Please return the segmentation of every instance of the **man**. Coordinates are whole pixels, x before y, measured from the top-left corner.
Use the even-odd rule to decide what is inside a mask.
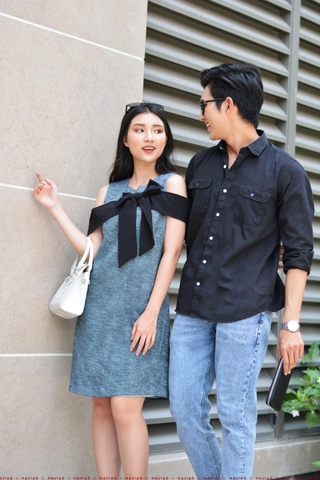
[[[177,313],[171,336],[170,371],[170,401],[172,414],[177,424],[178,434],[199,479],[249,479],[252,473],[257,413],[256,383],[265,357],[271,321],[271,312],[284,308],[283,323],[278,342],[278,357],[284,359],[284,372],[288,374],[303,354],[304,345],[299,329],[299,318],[307,275],[310,269],[313,252],[312,221],[314,211],[311,188],[306,173],[298,162],[268,141],[264,133],[257,129],[259,113],[263,102],[263,86],[258,68],[252,65],[225,64],[202,71],[200,79],[204,90],[200,103],[201,112],[200,119],[205,125],[211,140],[221,140],[217,145],[201,151],[193,157],[187,170],[186,179],[188,194],[192,201],[186,236],[188,258],[183,270],[177,305]],[[208,397],[215,379],[216,385],[218,414],[222,427],[222,445],[220,449],[210,422],[209,414],[211,406]],[[283,265],[286,276],[286,290],[277,274],[280,242],[284,245]]]

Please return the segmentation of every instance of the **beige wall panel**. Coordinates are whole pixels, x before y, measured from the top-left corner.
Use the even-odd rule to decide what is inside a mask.
[[[145,40],[147,5],[147,0],[123,0],[119,1],[113,0],[54,0],[21,0],[17,1],[7,0],[0,0],[0,12],[20,18],[54,29],[65,32],[67,34],[80,37],[92,42],[104,45],[143,58],[145,50]]]
[[[2,62],[0,86],[1,90],[0,105],[1,110],[0,125],[3,145],[0,151],[0,161],[1,165],[0,182],[18,185],[31,186],[34,181],[34,171],[38,169],[53,178],[63,192],[96,197],[98,189],[107,181],[107,169],[114,158],[116,138],[126,103],[142,99],[143,73],[143,61],[98,47],[0,16],[0,37]]]
[[[2,393],[0,400],[0,476],[48,478],[54,476],[87,477],[96,475],[91,439],[91,400],[68,392],[73,335],[75,320],[67,321],[51,315],[48,309],[48,302],[69,271],[75,253],[48,212],[33,199],[32,190],[36,182],[34,173],[37,169],[56,182],[61,193],[61,203],[82,231],[87,229],[89,214],[98,191],[107,181],[109,168],[114,158],[117,134],[126,103],[142,100],[147,1],[72,0],[55,2],[32,0],[15,2],[0,0],[0,203],[0,236],[1,258],[0,364]]]
[[[70,358],[62,357],[29,357],[11,358],[0,358],[1,383],[6,380],[6,388],[2,390],[0,398],[1,425],[0,446],[0,475],[16,477],[37,477],[66,476],[96,476],[91,438],[91,402],[90,398],[68,393],[70,365]]]
[[[50,299],[69,272],[71,264],[76,256],[75,252],[63,235],[50,214],[35,201],[31,191],[13,188],[1,188],[0,193],[1,202],[0,223],[6,227],[0,230],[0,245],[5,245],[6,255],[1,257],[2,271],[6,273],[1,292],[2,303],[1,314],[1,330],[0,353],[70,353],[72,349],[74,327],[75,321],[62,319],[50,313],[48,307]],[[86,233],[91,208],[95,205],[93,201],[61,196],[61,203],[79,228]]]

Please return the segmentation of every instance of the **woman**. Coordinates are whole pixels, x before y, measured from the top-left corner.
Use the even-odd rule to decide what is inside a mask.
[[[96,464],[99,477],[119,478],[121,464],[126,477],[146,478],[148,462],[148,438],[147,427],[141,412],[145,397],[168,397],[167,377],[168,373],[169,308],[167,293],[180,255],[184,237],[188,206],[184,179],[175,173],[175,168],[170,159],[173,148],[172,133],[161,106],[150,103],[128,104],[119,133],[116,158],[109,179],[110,183],[99,191],[95,207],[92,211],[88,232],[93,242],[95,259],[84,312],[78,319],[75,332],[70,392],[92,396],[93,412],[93,441]],[[84,252],[87,237],[72,223],[59,202],[58,190],[52,181],[36,173],[39,183],[34,190],[34,197],[48,209],[70,242],[80,255]]]

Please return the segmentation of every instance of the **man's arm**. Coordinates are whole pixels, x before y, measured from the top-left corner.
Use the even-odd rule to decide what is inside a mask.
[[[285,297],[285,305],[283,322],[294,320],[299,323],[300,314],[307,276],[310,271],[313,254],[313,241],[312,222],[314,211],[313,197],[310,183],[306,173],[298,162],[293,161],[283,172],[279,185],[280,194],[278,200],[280,236],[284,246],[283,263],[286,276]],[[278,358],[283,357],[284,363],[284,372],[288,374],[303,354],[304,345],[300,331],[291,332],[283,328],[279,334],[278,345]]]
[[[307,272],[299,269],[292,268],[288,270],[286,278],[285,295],[285,306],[284,310],[283,323],[292,320],[299,322],[302,302],[307,278]],[[278,342],[278,360],[283,356],[284,366],[284,373],[286,374],[291,372],[291,370],[303,355],[304,351],[304,343],[300,331],[294,332],[284,329],[280,331]]]

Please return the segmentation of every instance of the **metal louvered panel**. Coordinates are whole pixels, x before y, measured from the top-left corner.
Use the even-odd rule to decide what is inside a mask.
[[[317,212],[314,224],[315,240],[315,262],[308,281],[301,318],[303,333],[306,344],[320,338],[320,166],[319,156],[320,64],[319,48],[320,4],[318,0],[207,0],[149,0],[147,30],[144,99],[163,104],[175,138],[175,154],[176,162],[183,173],[194,153],[213,144],[199,119],[198,102],[202,92],[199,82],[199,72],[216,64],[235,61],[254,63],[260,67],[264,82],[265,100],[260,117],[260,127],[265,130],[270,140],[297,158],[308,172],[313,188]],[[257,387],[259,415],[257,429],[257,441],[283,436],[315,433],[306,429],[306,424],[297,421],[280,415],[276,433],[271,424],[270,410],[264,402],[276,364],[276,349],[280,315],[275,314],[269,339],[269,347]],[[146,400],[144,413],[148,424],[150,439],[150,451],[156,453],[182,450],[167,401]],[[185,257],[184,251],[170,289],[170,314],[173,319],[181,270]],[[212,393],[212,418],[219,436],[219,423],[216,413],[214,387]]]
[[[315,341],[320,341],[320,163],[319,159],[320,147],[320,30],[320,1],[301,0],[300,17],[298,61],[297,96],[296,131],[296,158],[301,163],[308,173],[312,186],[315,204],[314,235],[315,252],[312,269],[308,279],[301,316],[303,336],[306,346]],[[286,413],[284,425],[284,435],[289,436],[305,435],[319,433],[320,428],[314,428],[308,431],[306,424],[302,419],[298,422]]]

